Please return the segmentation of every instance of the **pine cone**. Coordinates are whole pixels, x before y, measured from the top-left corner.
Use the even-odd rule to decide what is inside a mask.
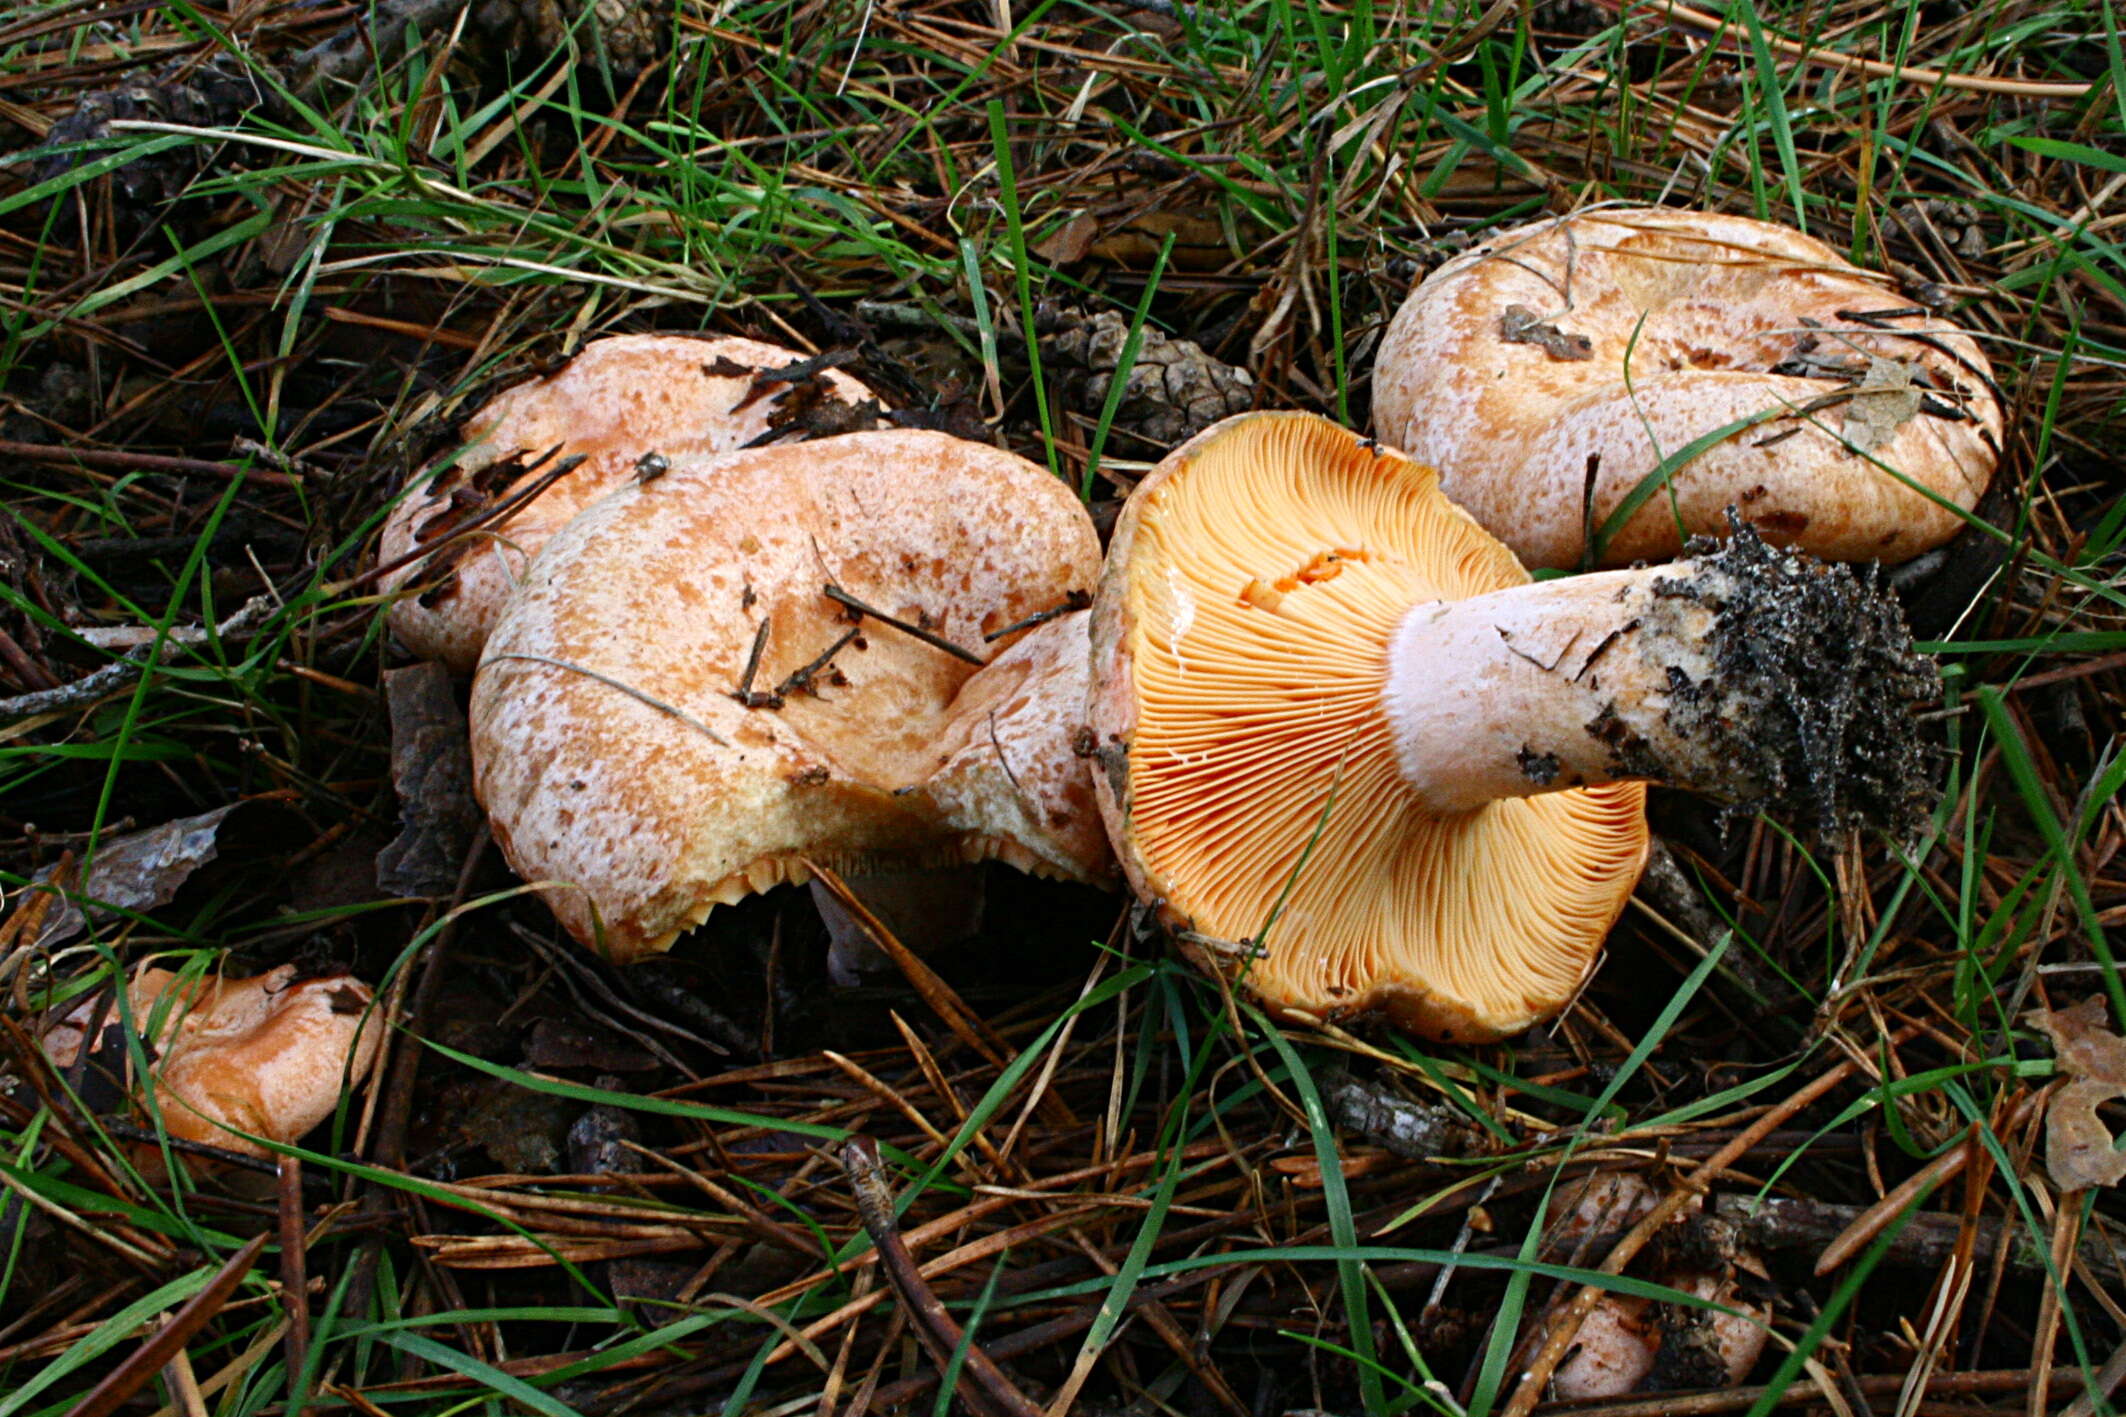
[[[1144,327],[1112,428],[1166,450],[1220,419],[1249,409],[1253,405],[1254,381],[1248,371],[1223,363],[1193,343]],[[1096,416],[1103,410],[1128,334],[1129,320],[1117,311],[1104,311],[1066,326],[1051,338],[1052,354],[1081,371],[1067,385],[1076,408]]]
[[[1591,0],[1537,0],[1530,17],[1532,29],[1546,35],[1563,37],[1575,41],[1584,39],[1607,27],[1613,20],[1609,13]]]
[[[1984,213],[1972,203],[1957,200],[1925,199],[1893,208],[1883,226],[1891,251],[1906,258],[1947,254],[1967,261],[1984,257],[1991,242]]]
[[[672,48],[670,9],[640,0],[484,0],[476,12],[476,24],[493,37],[514,37],[514,43],[544,52],[566,48],[571,44],[593,65],[602,57],[615,80],[631,80]]]
[[[277,105],[271,90],[233,58],[219,55],[205,63],[175,62],[153,76],[132,75],[113,88],[91,91],[80,98],[74,112],[51,126],[33,170],[35,181],[51,180],[105,155],[105,151],[78,148],[79,144],[112,139],[112,121],[153,121],[201,127],[228,127],[252,111],[270,110]],[[181,200],[192,182],[217,161],[222,150],[199,144],[183,144],[137,157],[108,173],[113,215],[122,236],[129,238],[152,226],[188,215]]]

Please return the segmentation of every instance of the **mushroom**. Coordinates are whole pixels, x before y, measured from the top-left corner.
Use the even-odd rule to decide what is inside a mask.
[[[673,335],[625,335],[593,341],[557,372],[516,385],[493,397],[466,421],[461,433],[471,447],[432,474],[425,488],[399,502],[385,524],[378,549],[385,591],[407,591],[391,608],[390,627],[409,650],[463,673],[471,671],[494,621],[530,559],[553,533],[594,500],[638,477],[652,476],[662,460],[735,449],[772,435],[784,419],[823,396],[855,405],[871,395],[861,383],[831,367],[805,374],[803,356],[773,345],[739,337],[701,338]],[[528,493],[574,455],[585,459],[514,510],[463,538],[452,535],[470,521]],[[432,542],[438,554],[419,555]]]
[[[718,904],[810,876],[815,861],[841,874],[997,859],[1042,875],[1097,881],[1113,871],[1082,763],[1072,755],[1088,687],[1085,611],[1098,571],[1098,546],[1087,512],[1063,483],[1012,453],[930,432],[890,430],[675,461],[658,480],[624,489],[583,513],[548,544],[499,620],[473,684],[471,710],[475,787],[509,861],[528,880],[547,884],[555,913],[575,936],[618,962],[664,950]]]
[[[1621,1396],[1647,1388],[1714,1387],[1737,1384],[1747,1379],[1767,1345],[1769,1333],[1763,1307],[1742,1298],[1737,1272],[1766,1278],[1760,1256],[1727,1242],[1724,1255],[1708,1255],[1700,1262],[1654,1264],[1652,1279],[1715,1307],[1660,1304],[1640,1296],[1607,1292],[1585,1316],[1569,1353],[1554,1372],[1550,1396],[1559,1401],[1587,1401]],[[1568,1262],[1581,1263],[1579,1249],[1591,1240],[1627,1231],[1652,1210],[1658,1197],[1638,1173],[1602,1169],[1560,1187],[1551,1199],[1547,1234],[1552,1244],[1566,1250]],[[1695,1224],[1703,1203],[1694,1199],[1684,1213]],[[1535,1325],[1529,1338],[1538,1338],[1543,1326]]]
[[[1110,836],[1131,882],[1198,963],[1236,973],[1273,1013],[1315,1019],[1373,1012],[1442,1041],[1495,1040],[1559,1010],[1581,984],[1647,857],[1643,781],[1669,781],[1739,804],[1796,807],[1830,831],[1871,819],[1906,827],[1931,799],[1910,709],[1937,689],[1932,667],[1914,656],[1895,604],[1845,569],[1770,550],[1750,534],[1673,566],[1533,582],[1508,551],[1441,494],[1432,471],[1311,415],[1258,413],[1225,420],[1167,457],[1124,506],[1094,609],[1093,775]]]
[[[1948,540],[1986,489],[1999,457],[2003,415],[1986,359],[1970,336],[1905,299],[1888,278],[1856,267],[1821,242],[1781,226],[1735,216],[1654,209],[1593,210],[1500,232],[1432,273],[1405,301],[1383,338],[1372,377],[1379,436],[1440,471],[1442,489],[1532,567],[1581,567],[1596,535],[1651,473],[1702,438],[1747,423],[1698,453],[1593,552],[1603,566],[1673,557],[1689,536],[1723,534],[1729,506],[1770,540],[1830,559],[1902,562]]]
[[[264,1142],[291,1145],[335,1112],[344,1093],[364,1083],[375,1061],[383,1030],[371,1017],[372,989],[347,973],[301,977],[290,963],[253,977],[190,976],[151,966],[137,970],[128,986],[128,1007],[153,1069],[147,1086],[168,1136],[259,1158],[272,1155]],[[42,1046],[55,1068],[72,1068],[86,1043],[96,1056],[100,1045],[85,1036],[100,1016],[108,1027],[120,1016],[100,994],[83,999],[44,1032]],[[127,1089],[137,1099],[145,1091],[136,1080]]]

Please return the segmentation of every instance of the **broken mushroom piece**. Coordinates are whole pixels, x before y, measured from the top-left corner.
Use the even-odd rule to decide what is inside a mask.
[[[1111,858],[1086,766],[1071,749],[1090,689],[1088,615],[1080,608],[1032,629],[963,685],[934,744],[935,765],[921,790],[946,831],[958,837],[961,858],[999,860],[1031,874],[1106,882],[1114,876]],[[984,889],[976,868],[931,869],[870,871],[845,882],[884,925],[917,954],[929,953],[979,932],[984,906]],[[847,985],[894,967],[861,925],[816,878],[810,891],[829,932],[829,976]]]
[[[300,976],[292,963],[251,978],[188,977],[157,967],[138,969],[128,987],[128,1006],[150,1062],[153,1098],[168,1136],[261,1158],[273,1154],[256,1140],[291,1145],[334,1113],[345,1093],[364,1083],[375,1061],[384,1028],[372,1016],[372,989],[349,974]],[[91,995],[47,1029],[41,1041],[55,1068],[72,1068],[86,1043],[94,1065],[119,1070],[129,1067],[130,1049],[105,1046],[104,1038],[120,1021],[120,1012],[101,995]],[[96,1041],[84,1037],[100,1016],[105,1027]],[[125,1089],[138,1103],[143,1091],[136,1081]]]
[[[1581,567],[1596,536],[1643,480],[1699,439],[1746,420],[1749,424],[1703,450],[1644,501],[1593,557],[1602,566],[1673,557],[1691,535],[1725,535],[1728,507],[1772,541],[1830,559],[1902,562],[1950,539],[1986,489],[1999,458],[2003,416],[1987,360],[1969,335],[1900,295],[1890,279],[1854,266],[1825,244],[1781,226],[1735,216],[1654,209],[1594,210],[1501,232],[1443,266],[1415,289],[1389,325],[1373,371],[1375,421],[1380,437],[1440,471],[1442,489],[1532,567]]]
[[[1894,604],[1841,568],[1770,550],[1751,535],[1673,566],[1531,583],[1509,552],[1439,493],[1432,471],[1309,414],[1248,414],[1219,424],[1165,459],[1126,504],[1110,550],[1093,620],[1095,779],[1110,836],[1138,894],[1155,903],[1193,959],[1237,974],[1273,1012],[1317,1018],[1375,1012],[1438,1040],[1498,1039],[1557,1011],[1579,986],[1639,874],[1647,849],[1642,780],[1670,781],[1738,803],[1787,806],[1831,831],[1868,819],[1905,827],[1931,798],[1910,710],[1937,686],[1931,667],[1914,656]]]
[[[380,536],[379,565],[405,562],[382,578],[384,591],[408,591],[392,605],[390,627],[409,650],[469,673],[498,613],[531,558],[549,537],[594,500],[676,458],[736,449],[767,437],[825,402],[853,406],[870,398],[870,391],[848,375],[771,344],[737,337],[699,338],[675,335],[624,335],[593,341],[557,372],[520,383],[495,396],[469,418],[461,431],[468,449],[395,507]],[[514,499],[526,501],[461,538],[453,534]],[[557,478],[551,476],[570,457],[585,460]],[[417,554],[434,543],[435,555]]]
[[[1741,1274],[1765,1280],[1762,1258],[1724,1238],[1691,1262],[1654,1266],[1652,1279],[1715,1307],[1663,1303],[1624,1293],[1605,1293],[1586,1316],[1564,1361],[1555,1369],[1550,1395],[1560,1401],[1589,1401],[1642,1391],[1729,1386],[1746,1381],[1768,1344],[1767,1314],[1742,1296]],[[1588,1245],[1626,1232],[1652,1210],[1658,1197],[1638,1173],[1604,1170],[1562,1185],[1552,1198],[1546,1232],[1555,1259],[1575,1265],[1585,1264]],[[1701,1224],[1702,1202],[1694,1200],[1674,1224]],[[1540,1341],[1543,1324],[1532,1325],[1524,1345]]]
[[[476,791],[512,864],[527,880],[556,886],[546,896],[569,931],[618,962],[664,950],[718,904],[809,877],[812,861],[843,874],[996,858],[1039,874],[1096,881],[1113,870],[1074,744],[1083,718],[1086,638],[1082,606],[1098,574],[1098,548],[1088,514],[1064,484],[1016,455],[926,431],[880,431],[675,462],[660,479],[619,492],[581,515],[549,543],[500,619],[474,682],[471,710]]]

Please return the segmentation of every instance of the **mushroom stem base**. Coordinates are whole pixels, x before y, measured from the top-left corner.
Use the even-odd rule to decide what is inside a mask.
[[[1912,711],[1938,694],[1936,671],[1914,652],[1895,600],[1846,568],[1771,549],[1742,528],[1724,550],[1694,544],[1695,558],[1670,565],[1536,582],[1456,602],[1419,605],[1405,617],[1392,640],[1384,701],[1405,778],[1435,811],[1468,811],[1491,801],[1624,779],[1649,780],[1698,791],[1738,807],[1785,810],[1824,834],[1865,823],[1908,831],[1932,804],[1932,786]]]

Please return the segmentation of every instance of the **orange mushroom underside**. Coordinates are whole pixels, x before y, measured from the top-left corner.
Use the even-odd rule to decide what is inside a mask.
[[[1127,810],[1119,844],[1143,894],[1159,900],[1194,952],[1246,970],[1246,984],[1273,1009],[1319,1017],[1377,1009],[1420,1031],[1461,1040],[1504,1036],[1553,1011],[1578,987],[1638,875],[1647,846],[1642,785],[1624,783],[1495,803],[1456,817],[1428,813],[1401,778],[1381,698],[1393,628],[1415,603],[1458,599],[1527,580],[1509,553],[1437,493],[1434,474],[1315,420],[1257,416],[1215,431],[1169,460],[1166,472],[1140,492],[1107,576],[1103,650],[1121,649],[1128,681],[1097,696],[1096,725],[1127,738]]]

